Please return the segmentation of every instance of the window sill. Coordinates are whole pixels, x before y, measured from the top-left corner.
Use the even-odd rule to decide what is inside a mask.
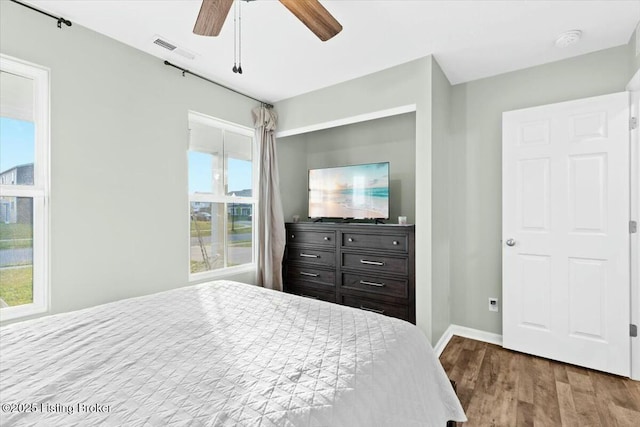
[[[49,309],[45,306],[41,305],[32,303],[18,306],[7,307],[0,309],[0,322],[3,322],[11,320],[16,320],[25,317],[32,316],[38,314],[46,313]]]
[[[195,284],[212,280],[228,279],[230,277],[246,273],[257,273],[257,264],[247,264],[235,267],[230,267],[218,270],[189,274],[189,284]]]

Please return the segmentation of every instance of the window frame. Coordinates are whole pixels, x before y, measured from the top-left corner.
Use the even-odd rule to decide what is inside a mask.
[[[6,72],[30,79],[34,82],[34,112],[33,116],[35,127],[34,146],[34,185],[20,185],[0,184],[0,193],[4,197],[24,197],[33,199],[33,262],[32,266],[33,278],[33,303],[7,307],[0,309],[0,321],[12,320],[48,312],[50,308],[50,261],[49,232],[50,228],[49,217],[50,203],[49,199],[50,185],[50,70],[51,69],[0,53],[0,70]]]
[[[194,283],[214,279],[227,277],[238,274],[257,271],[258,239],[256,215],[258,211],[259,202],[257,194],[259,187],[259,150],[255,138],[255,132],[253,128],[241,125],[190,110],[188,114],[188,130],[192,122],[231,132],[251,138],[252,146],[252,197],[247,197],[201,193],[191,194],[187,183],[187,217],[190,218],[191,202],[200,202],[216,204],[220,203],[226,205],[225,212],[228,212],[228,205],[232,203],[247,203],[253,205],[252,218],[252,263],[193,273],[191,271],[191,240],[190,236],[191,230],[191,220],[187,225],[187,238],[188,279],[189,283]],[[190,138],[188,136],[186,153],[187,175],[189,171],[188,153],[192,151]],[[227,242],[228,214],[224,215],[225,242]],[[225,261],[228,248],[225,244]],[[224,170],[225,180],[228,172]],[[197,150],[192,150],[198,152],[205,152]]]

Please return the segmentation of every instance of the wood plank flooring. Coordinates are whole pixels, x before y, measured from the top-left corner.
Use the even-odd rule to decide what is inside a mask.
[[[463,427],[482,426],[533,426],[538,427],[571,426],[640,427],[640,383],[629,379],[511,351],[495,345],[460,337],[454,335],[439,358],[450,379],[456,381],[458,395],[469,420]]]

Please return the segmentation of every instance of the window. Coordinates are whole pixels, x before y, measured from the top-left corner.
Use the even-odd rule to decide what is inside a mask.
[[[48,311],[48,228],[49,154],[49,70],[0,54],[0,299],[0,320],[7,320]]]
[[[257,187],[256,163],[254,162],[256,149],[253,138],[253,130],[196,113],[189,112],[189,149],[188,153],[190,240],[189,248],[191,280],[218,275],[255,267],[255,236],[254,217],[257,201],[254,191]]]

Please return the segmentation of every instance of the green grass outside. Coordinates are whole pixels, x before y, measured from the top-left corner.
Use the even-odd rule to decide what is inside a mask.
[[[32,224],[10,224],[0,223],[0,240],[21,239],[30,239],[33,237]]]
[[[28,304],[33,302],[33,281],[32,274],[33,270],[31,265],[18,268],[6,268],[0,269],[0,297],[10,306],[14,306]]]
[[[32,239],[24,239],[20,240],[8,240],[0,241],[0,249],[11,249],[24,248],[28,248],[32,247],[33,244]]]
[[[211,222],[207,221],[191,221],[190,232],[191,230],[191,237],[197,237],[197,230],[199,231],[201,236],[206,236],[211,234]],[[196,227],[197,224],[197,229]]]
[[[251,233],[252,231],[252,226],[250,225],[234,224],[229,223],[228,226],[228,230],[230,234],[236,234]]]
[[[204,261],[198,261],[190,260],[190,271],[192,274],[195,273],[209,271]],[[228,248],[237,247],[241,247],[252,248],[252,241],[250,240],[230,242],[228,244]],[[211,270],[216,270],[224,267],[222,257],[217,257],[211,260]],[[237,265],[242,265],[228,260],[228,267],[236,266]]]
[[[191,221],[190,232],[190,237],[197,237],[196,225],[197,225],[197,229],[202,237],[211,235],[211,221]],[[252,233],[252,226],[250,225],[240,224],[236,223],[234,224],[230,221],[228,221],[227,228],[228,234],[233,234]]]
[[[25,248],[32,247],[33,243],[32,239],[33,235],[32,224],[10,224],[0,223],[0,249],[6,249]]]
[[[192,274],[195,273],[208,271],[212,270],[216,270],[224,267],[222,258],[218,259],[210,260],[211,264],[211,269],[208,269],[204,261],[190,261],[190,270]]]
[[[205,262],[201,261],[192,261],[194,260],[190,261],[190,269],[191,273],[195,273],[200,272],[207,271],[207,268]]]
[[[211,236],[212,228],[212,221],[191,220],[190,225],[190,237],[197,237],[199,232],[201,237]],[[227,234],[252,234],[252,225],[244,223],[245,220],[235,222],[230,218],[228,218],[227,225]],[[195,273],[208,271],[206,264],[202,261],[196,261],[190,260],[190,269],[191,273]],[[228,247],[252,247],[252,237],[246,240],[227,242]],[[215,270],[224,267],[222,258],[215,260],[211,260],[212,263],[211,270]],[[228,267],[238,265],[229,261]]]

